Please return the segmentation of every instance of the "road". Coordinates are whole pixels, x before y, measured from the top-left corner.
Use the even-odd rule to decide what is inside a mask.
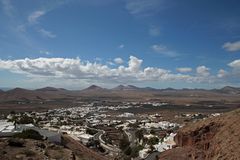
[[[159,159],[155,157],[157,156],[161,153],[159,152],[154,152],[150,154],[144,159],[147,160],[157,160]]]
[[[109,152],[113,152],[113,153],[118,155],[120,151],[120,149],[114,146],[110,145],[106,143],[105,142],[101,137],[102,137],[102,135],[106,132],[102,130],[98,130],[98,133],[94,135],[94,140],[99,140],[100,143],[102,147],[108,151]]]
[[[124,130],[124,131],[128,137],[129,143],[130,141],[130,146],[132,147],[136,145],[135,141],[136,142],[135,132],[131,130]]]
[[[103,133],[104,135],[104,131],[100,130],[97,131],[99,132],[94,135],[94,140],[99,140],[101,143],[100,137]]]

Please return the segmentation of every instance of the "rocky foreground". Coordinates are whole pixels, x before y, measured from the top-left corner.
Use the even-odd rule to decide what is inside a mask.
[[[0,159],[3,160],[38,160],[51,159],[72,160],[76,159],[71,150],[65,148],[61,146],[50,143],[46,141],[42,141],[29,139],[9,138],[1,138],[0,141]]]
[[[159,159],[162,160],[206,160],[240,160],[240,109],[239,109],[224,114],[220,116],[200,121],[186,126],[180,129],[175,139],[177,147],[171,150],[165,152],[160,155]]]

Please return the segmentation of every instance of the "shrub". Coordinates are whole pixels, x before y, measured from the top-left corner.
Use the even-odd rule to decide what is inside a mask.
[[[130,144],[130,143],[127,137],[125,135],[121,140],[120,138],[120,142],[119,146],[122,151],[124,151],[126,148],[127,150],[127,148]]]
[[[17,122],[17,123],[22,124],[27,124],[34,123],[34,122],[33,118],[26,115],[24,115],[21,117],[20,118]]]
[[[24,141],[20,139],[14,138],[12,138],[8,140],[8,145],[10,146],[19,147],[23,147],[24,143]]]
[[[36,131],[31,129],[27,129],[29,130],[25,130],[21,133],[18,133],[12,136],[18,138],[29,139],[42,140],[43,138],[43,136],[39,134],[40,133]]]
[[[148,142],[149,145],[154,145],[158,143],[159,141],[159,139],[157,137],[153,137],[149,139]]]
[[[98,131],[93,129],[87,128],[86,131],[86,133],[91,135],[95,135]]]
[[[139,151],[143,149],[144,147],[140,145],[132,147],[132,150],[131,157],[136,158],[134,157],[138,157],[139,153]]]
[[[130,147],[128,147],[125,151],[124,153],[127,155],[131,155],[132,151],[132,148]]]
[[[151,132],[149,133],[154,135],[156,133],[154,129],[152,129],[149,131]]]

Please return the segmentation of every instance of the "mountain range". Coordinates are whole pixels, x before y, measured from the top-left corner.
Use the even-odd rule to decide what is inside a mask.
[[[104,88],[96,85],[92,85],[82,90],[69,90],[62,88],[46,87],[38,89],[33,90],[21,88],[16,88],[6,91],[0,90],[0,103],[4,102],[8,102],[25,101],[33,103],[39,101],[68,101],[70,102],[87,99],[108,100],[137,100],[135,101],[144,100],[151,100],[155,99],[163,101],[181,103],[185,104],[190,101],[211,101],[240,102],[240,88],[233,87],[229,86],[224,87],[220,89],[213,89],[209,90],[203,89],[175,89],[173,88],[159,89],[148,87],[139,87],[131,85],[120,85],[110,89]]]
[[[118,91],[157,91],[200,91],[198,90],[204,91],[208,91],[224,93],[231,94],[239,94],[240,92],[240,87],[225,86],[225,87],[218,89],[208,89],[210,90],[204,89],[192,89],[186,88],[180,89],[168,88],[160,89],[149,87],[139,87],[132,85],[119,85],[113,88],[109,89],[105,88],[95,85],[93,85],[81,90],[73,90],[76,91],[80,91],[99,90]],[[35,89],[36,90],[31,89],[17,88],[9,89],[11,88],[0,88],[0,92],[9,92],[30,91],[35,91],[46,92],[51,91],[55,92],[60,91],[73,91],[62,88],[46,87],[43,88]]]

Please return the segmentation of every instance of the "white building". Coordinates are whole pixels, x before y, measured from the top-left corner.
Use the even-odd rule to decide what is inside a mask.
[[[174,142],[174,138],[176,134],[172,133],[169,135],[169,136],[164,138],[163,142],[159,142],[158,144],[154,145],[154,147],[158,152],[162,152],[167,150],[172,149],[173,146],[177,144]]]
[[[147,157],[149,153],[148,154],[149,150],[150,149],[142,149],[144,150],[140,150],[139,152],[139,156],[142,160],[143,159]]]
[[[77,136],[84,145],[85,145],[93,139],[93,136],[89,134],[81,134]]]
[[[126,112],[117,116],[120,117],[126,117],[126,118],[130,117],[134,117],[134,115],[135,114]]]

